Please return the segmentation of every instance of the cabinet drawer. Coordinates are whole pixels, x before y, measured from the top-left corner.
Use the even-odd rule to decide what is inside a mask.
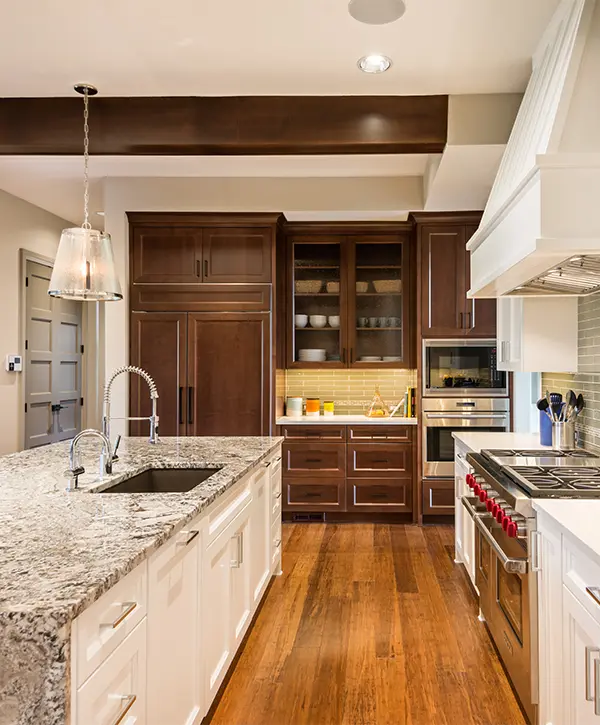
[[[147,611],[147,562],[144,562],[116,584],[78,617],[74,621],[72,634],[76,665],[75,686],[79,687],[125,639],[146,615]]]
[[[562,535],[562,564],[563,570],[562,575],[563,583],[569,590],[584,606],[595,619],[600,623],[600,566],[587,552],[568,536]]]
[[[423,515],[454,515],[454,479],[440,479],[438,480],[423,480]]]
[[[412,512],[412,478],[401,479],[355,478],[349,478],[347,484],[347,507],[349,511],[396,512]]]
[[[310,481],[300,480],[284,480],[285,497],[284,504],[284,510],[294,510],[317,511],[334,509],[345,510],[345,479],[314,479]]]
[[[144,618],[88,680],[78,689],[74,698],[74,710],[73,725],[115,725],[115,723],[136,723],[136,725],[145,725],[146,721],[146,621]]]
[[[412,470],[413,445],[400,443],[390,444],[349,443],[348,448],[348,476],[379,476],[394,477],[411,474]]]
[[[290,443],[284,445],[284,475],[315,477],[315,472],[326,477],[345,477],[345,444],[314,442],[316,443]]]
[[[243,479],[221,498],[215,507],[210,509],[208,517],[207,545],[216,539],[219,535],[246,506],[250,504],[252,495],[251,490],[252,479],[254,474],[250,474]]]
[[[316,439],[326,441],[346,441],[346,426],[326,425],[321,426],[317,425],[288,425],[282,427],[282,434],[288,440],[312,440]]]
[[[348,430],[348,436],[350,441],[371,441],[386,440],[404,442],[411,442],[413,439],[413,428],[410,426],[398,426],[394,425],[390,426],[378,425],[350,426]]]

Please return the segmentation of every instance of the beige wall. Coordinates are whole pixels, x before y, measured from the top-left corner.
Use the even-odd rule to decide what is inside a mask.
[[[22,353],[20,338],[20,248],[50,258],[54,258],[62,229],[72,224],[5,192],[0,191],[0,305],[2,312],[0,319],[0,408],[0,455],[20,449],[23,419],[21,388],[21,374],[9,373],[4,370],[4,357],[10,353]]]

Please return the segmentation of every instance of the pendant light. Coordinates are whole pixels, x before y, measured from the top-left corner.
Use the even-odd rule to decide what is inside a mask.
[[[113,301],[122,299],[122,292],[116,272],[110,234],[92,229],[89,220],[89,97],[97,94],[97,88],[87,84],[77,84],[74,89],[84,97],[84,222],[80,228],[63,229],[52,273],[48,292],[50,296],[80,301]]]
[[[348,4],[348,11],[353,18],[360,22],[371,25],[382,25],[394,22],[403,16],[406,10],[406,6],[404,0],[350,0]]]

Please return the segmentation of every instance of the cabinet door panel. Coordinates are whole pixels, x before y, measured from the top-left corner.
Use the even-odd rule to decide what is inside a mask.
[[[345,512],[345,479],[324,479],[314,478],[309,480],[301,479],[287,479],[283,480],[285,492],[285,498],[283,508],[287,511],[294,510],[320,512],[335,509]]]
[[[600,693],[596,692],[595,681],[595,668],[600,666],[597,662],[600,655],[600,626],[564,586],[563,589],[563,670],[562,674],[564,705],[564,725],[594,725],[599,721],[594,712],[594,700],[597,699],[600,706]]]
[[[215,283],[271,283],[271,253],[272,237],[271,230],[267,228],[205,228],[203,232],[203,281]]]
[[[467,299],[466,321],[467,333],[470,337],[490,337],[492,338],[496,336],[497,313],[497,303],[496,299]],[[471,278],[470,267],[470,252],[467,251],[465,256],[466,260],[465,279],[465,288],[468,293]],[[478,226],[466,226],[465,242],[467,242],[472,237]]]
[[[451,337],[464,336],[467,332],[465,325],[466,301],[465,227],[461,226],[441,226],[425,225],[421,231],[421,262],[422,336],[427,337]]]
[[[202,231],[198,228],[140,227],[132,227],[132,269],[130,280],[132,284],[183,283],[201,283],[201,259]]]
[[[155,553],[149,562],[148,651],[148,725],[187,725],[198,721],[203,707],[203,699],[201,689],[200,656],[202,649],[199,632],[199,600],[200,592],[198,531],[193,528],[182,532]]]
[[[197,436],[244,435],[268,435],[270,428],[270,380],[271,376],[270,313],[202,313],[189,315],[188,358],[188,406],[188,434]]]
[[[313,477],[317,475],[324,477],[345,477],[345,443],[321,443],[316,441],[312,443],[287,443],[283,445],[284,475]]]
[[[231,619],[233,651],[237,651],[251,621],[252,603],[253,599],[251,589],[251,534],[250,530],[252,506],[248,506],[244,513],[240,515],[236,521],[232,537],[233,554],[231,568]],[[266,531],[270,528],[267,522]]]
[[[395,477],[410,474],[412,469],[413,448],[411,444],[359,443],[349,443],[348,448],[348,476]]]
[[[230,530],[226,530],[203,552],[202,619],[206,625],[203,632],[203,651],[206,703],[207,709],[212,702],[224,678],[233,655],[231,634],[232,590],[231,570],[233,547]]]
[[[159,434],[166,436],[185,434],[186,406],[185,386],[186,382],[186,349],[187,317],[186,313],[142,313],[132,312],[131,317],[130,342],[130,363],[147,371],[153,378],[157,385],[159,396],[157,407],[159,418]],[[132,375],[129,380],[131,416],[150,416],[152,408],[147,384],[138,376]],[[130,425],[130,436],[144,436],[149,434],[149,423],[142,421],[133,421]]]
[[[423,514],[428,515],[453,515],[455,499],[454,496],[454,479],[423,479]]]
[[[395,513],[410,512],[412,508],[412,478],[393,479],[379,478],[349,478],[347,488],[347,507],[349,511],[359,511],[377,513]]]
[[[253,484],[253,515],[251,523],[249,552],[251,571],[250,575],[252,600],[257,605],[269,580],[271,561],[271,544],[270,535],[272,512],[272,498],[270,468],[261,468]],[[276,500],[280,503],[280,499]]]

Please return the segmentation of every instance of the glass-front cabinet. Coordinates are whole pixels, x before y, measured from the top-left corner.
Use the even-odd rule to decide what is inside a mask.
[[[288,311],[287,362],[289,367],[314,368],[375,367],[405,368],[415,363],[410,359],[410,338],[409,239],[408,235],[326,235],[321,236],[292,236],[288,242]]]

